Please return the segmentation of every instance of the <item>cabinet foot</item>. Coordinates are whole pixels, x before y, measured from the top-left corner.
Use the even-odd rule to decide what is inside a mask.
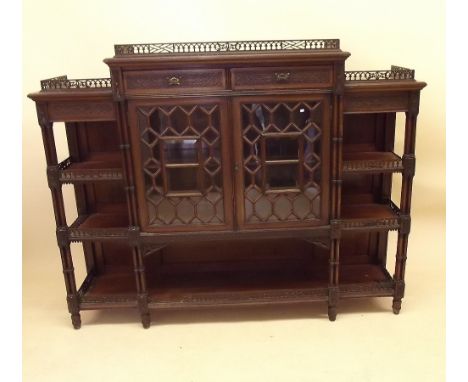
[[[151,323],[151,317],[149,313],[145,314],[142,314],[141,316],[141,320],[143,328],[148,329],[150,327]]]
[[[79,313],[75,314],[72,314],[71,316],[72,324],[75,330],[76,329],[80,329],[81,327],[81,318]]]
[[[330,307],[329,305],[328,310],[328,316],[330,321],[335,321],[337,316],[337,308],[335,307]]]
[[[395,315],[398,315],[400,313],[401,307],[402,302],[401,299],[399,300],[393,300],[392,308]]]

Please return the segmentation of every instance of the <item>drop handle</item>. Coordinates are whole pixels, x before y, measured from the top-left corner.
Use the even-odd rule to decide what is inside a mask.
[[[275,78],[277,82],[285,81],[289,80],[290,74],[290,72],[275,72]]]
[[[179,86],[181,83],[181,78],[176,76],[171,76],[173,77],[167,77],[168,85],[171,86]]]
[[[239,169],[238,163],[235,163],[234,166],[234,170],[236,173]]]

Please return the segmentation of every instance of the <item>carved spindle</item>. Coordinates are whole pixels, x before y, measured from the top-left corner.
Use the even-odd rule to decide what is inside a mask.
[[[49,184],[51,191],[57,230],[57,239],[60,251],[67,295],[67,301],[68,309],[71,315],[72,322],[74,329],[79,329],[81,325],[79,298],[77,291],[73,264],[67,232],[67,226],[61,182],[51,182]],[[37,104],[39,123],[42,131],[42,135],[46,158],[47,168],[55,168],[58,164],[57,155],[53,130],[53,123],[48,121],[46,113],[46,105]]]
[[[129,127],[127,123],[126,112],[126,103],[120,96],[119,86],[123,83],[121,71],[115,69],[112,73],[112,80],[116,88],[114,91],[114,101],[115,113],[120,117],[116,119],[123,162],[123,167],[122,172],[125,186],[129,220],[129,239],[133,254],[133,260],[136,286],[137,290],[138,305],[142,321],[143,327],[148,328],[150,324],[146,283],[146,278],[142,254],[139,243],[139,238],[140,234],[138,224],[138,212],[135,191],[132,167],[132,161],[130,149]]]
[[[400,209],[402,216],[409,220],[411,205],[412,188],[414,173],[414,164],[415,144],[416,132],[417,114],[418,108],[417,101],[413,101],[411,107],[413,109],[406,113],[405,130],[404,157],[411,159],[406,162],[411,165],[412,169],[403,171],[402,178],[401,203]],[[395,270],[394,276],[395,288],[393,303],[392,307],[395,314],[399,314],[401,307],[401,302],[404,295],[405,284],[404,280],[407,255],[407,251],[409,231],[409,224],[401,225],[399,229],[397,247]],[[412,95],[411,99],[418,100],[418,95]]]
[[[332,130],[332,159],[331,163],[332,169],[332,194],[331,217],[331,238],[329,268],[329,287],[328,310],[329,319],[333,322],[336,318],[337,312],[337,306],[339,298],[339,261],[340,239],[341,234],[339,224],[334,222],[340,218],[341,202],[342,152],[343,123],[342,116],[342,95],[336,94],[333,99],[334,105],[333,125]],[[339,70],[344,70],[342,66]]]

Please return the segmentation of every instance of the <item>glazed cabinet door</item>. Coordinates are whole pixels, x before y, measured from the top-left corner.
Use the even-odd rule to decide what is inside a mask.
[[[328,224],[329,192],[329,140],[330,108],[329,97],[321,95],[313,96],[308,95],[301,97],[277,96],[269,97],[261,96],[243,97],[234,100],[235,134],[235,158],[236,214],[239,227],[254,228],[305,226]]]
[[[232,228],[232,169],[228,162],[228,150],[226,104],[224,100],[217,98],[204,98],[202,99],[135,101],[129,103],[129,123],[140,219],[143,230],[151,232],[170,231],[179,231],[220,230]]]

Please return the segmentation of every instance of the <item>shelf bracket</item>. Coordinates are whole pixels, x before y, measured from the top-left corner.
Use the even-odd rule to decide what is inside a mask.
[[[400,222],[399,220],[400,225],[399,232],[400,234],[404,234],[408,235],[410,233],[411,225],[411,216],[409,215],[400,215],[399,218]]]
[[[60,227],[57,227],[56,231],[57,241],[59,247],[63,247],[68,246],[70,242],[69,237],[68,227],[64,226]]]
[[[48,185],[50,189],[58,189],[61,185],[60,178],[60,174],[59,172],[60,170],[58,165],[50,165],[52,166],[47,166],[47,179]]]
[[[416,159],[414,154],[404,154],[402,158],[403,167],[404,167],[403,171],[403,175],[407,177],[414,177],[415,173],[415,165]]]
[[[330,238],[333,240],[337,240],[341,238],[341,224],[339,220],[331,220],[330,223]]]
[[[138,226],[130,226],[128,230],[128,236],[129,244],[131,247],[135,247],[139,246],[140,240],[140,230]]]

